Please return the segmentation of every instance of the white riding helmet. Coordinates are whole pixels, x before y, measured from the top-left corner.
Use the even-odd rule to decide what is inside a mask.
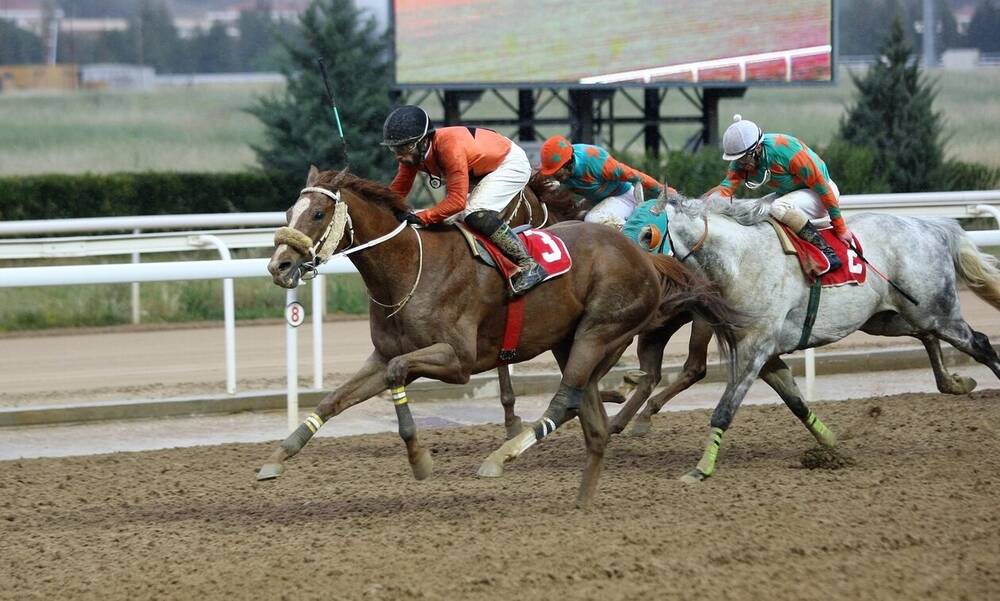
[[[723,150],[723,159],[729,161],[738,160],[760,143],[763,133],[759,126],[751,121],[742,119],[741,115],[737,114],[733,116],[733,122],[725,131],[722,142]]]

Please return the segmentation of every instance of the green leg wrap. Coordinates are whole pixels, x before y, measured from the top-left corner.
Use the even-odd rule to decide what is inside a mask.
[[[710,433],[709,439],[701,459],[697,465],[697,469],[705,476],[711,476],[714,472],[723,434],[725,433],[721,428],[713,427]]]
[[[826,427],[824,423],[810,410],[808,415],[804,421],[806,426],[820,444],[829,447],[834,447],[836,444],[836,437],[834,433]]]
[[[281,446],[286,452],[289,458],[298,453],[320,428],[324,424],[324,420],[318,415],[314,413],[308,416],[304,422],[284,440]]]

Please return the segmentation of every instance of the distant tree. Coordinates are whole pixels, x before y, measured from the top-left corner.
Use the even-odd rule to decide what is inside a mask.
[[[135,12],[136,0],[59,0],[58,4],[64,11],[67,16],[79,18],[110,17],[124,18]]]
[[[43,49],[42,40],[33,33],[18,28],[12,21],[0,20],[0,64],[24,64],[41,63],[43,56]]]
[[[265,125],[265,142],[254,147],[260,164],[266,169],[281,172],[297,180],[304,180],[310,163],[325,168],[341,168],[344,164],[343,150],[332,115],[325,102],[324,87],[316,65],[316,57],[322,57],[326,63],[349,147],[352,172],[360,176],[384,181],[391,176],[394,163],[391,154],[379,146],[383,121],[391,109],[390,92],[392,68],[388,33],[380,33],[374,18],[361,12],[351,0],[315,0],[302,15],[293,35],[280,37],[285,56],[282,71],[288,83],[282,94],[262,98],[249,110]]]
[[[877,55],[886,28],[898,15],[902,20],[904,35],[918,51],[922,50],[923,39],[916,26],[923,23],[923,0],[844,0],[840,3],[839,52],[844,55]],[[935,49],[939,53],[949,48],[960,47],[966,43],[964,37],[958,33],[957,23],[947,0],[935,0]]]
[[[932,107],[937,92],[933,84],[926,80],[914,58],[911,47],[904,34],[901,21],[898,17],[892,23],[890,30],[881,47],[880,58],[863,76],[850,75],[858,91],[856,103],[841,120],[839,137],[853,145],[870,147],[873,151],[877,174],[883,174],[893,192],[910,192],[934,189],[936,174],[943,162],[943,149],[941,116]]]
[[[906,12],[905,7],[897,0],[841,0],[839,12],[840,22],[839,53],[845,55],[873,55],[878,52],[879,42],[883,36],[886,24]]]
[[[967,39],[969,46],[977,48],[982,52],[1000,52],[1000,9],[993,0],[984,0],[977,8],[970,22],[967,34]]]
[[[207,32],[200,32],[187,41],[187,45],[191,58],[190,62],[191,70],[198,73],[216,73],[233,72],[238,70],[238,62],[236,42],[228,33],[225,25],[216,21]]]
[[[127,33],[131,43],[135,49],[134,54],[137,63],[153,66],[158,72],[181,72],[189,70],[181,42],[170,11],[163,0],[140,0],[138,10],[129,20]]]

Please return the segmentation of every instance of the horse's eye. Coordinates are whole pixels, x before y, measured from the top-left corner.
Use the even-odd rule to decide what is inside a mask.
[[[325,213],[321,211],[316,211],[313,215],[313,219],[317,221],[319,221],[323,219],[325,215]]]

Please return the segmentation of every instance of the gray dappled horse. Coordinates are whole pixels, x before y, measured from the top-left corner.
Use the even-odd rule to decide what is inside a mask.
[[[710,436],[700,462],[681,479],[693,483],[713,474],[721,440],[753,380],[759,375],[775,391],[822,445],[833,448],[837,437],[806,407],[789,368],[779,357],[786,352],[830,344],[858,330],[874,335],[915,337],[925,344],[940,392],[955,394],[972,392],[976,381],[946,372],[938,340],[944,340],[988,367],[1000,378],[1000,360],[985,335],[972,329],[960,313],[957,282],[963,280],[977,296],[1000,309],[1000,272],[993,257],[980,253],[958,223],[950,219],[930,219],[863,213],[847,220],[863,248],[864,258],[918,302],[913,304],[876,274],[870,272],[864,284],[823,288],[816,320],[805,344],[800,344],[811,290],[796,259],[783,254],[773,228],[766,223],[769,199],[732,203],[715,198],[702,200],[671,195],[646,204],[641,210],[666,213],[669,235],[676,256],[720,287],[723,297],[737,308],[756,318],[738,334],[736,371],[712,415]],[[640,338],[640,359],[644,372],[658,374],[665,338],[652,340]],[[622,411],[632,416],[644,397],[636,394]]]

